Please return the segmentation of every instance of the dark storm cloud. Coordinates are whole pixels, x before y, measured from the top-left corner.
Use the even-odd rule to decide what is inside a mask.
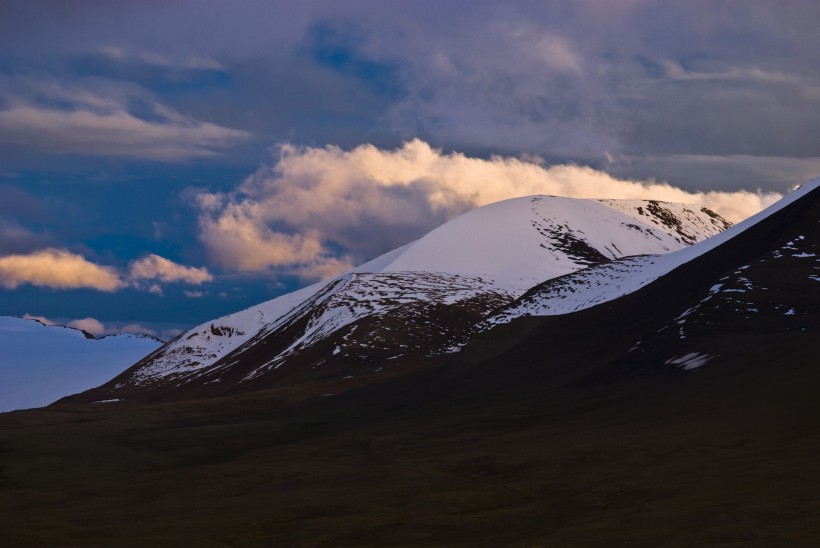
[[[14,185],[0,183],[0,257],[6,254],[26,252],[50,244],[53,240],[49,236],[32,230],[21,225],[21,220],[42,220],[46,214],[46,208],[42,202],[30,193]]]
[[[658,156],[704,156],[814,157],[820,143],[820,76],[815,59],[819,41],[810,21],[820,20],[820,9],[813,2],[526,2],[506,3],[474,1],[468,3],[260,2],[166,2],[135,6],[128,3],[41,3],[36,10],[17,2],[5,6],[4,65],[18,68],[27,61],[47,62],[57,51],[72,56],[68,68],[74,75],[132,84],[153,93],[155,102],[199,123],[252,132],[266,147],[276,141],[352,146],[365,142],[394,147],[399,140],[418,137],[448,149],[482,153],[533,153],[555,162],[576,161],[606,168],[609,158],[629,158],[616,169],[647,171]],[[193,157],[215,149],[208,144],[176,153]],[[54,146],[59,134],[37,146]],[[183,135],[195,143],[203,132]]]
[[[555,158],[595,160],[606,153],[636,155],[659,154],[801,156],[814,155],[818,145],[818,71],[814,58],[818,39],[812,32],[795,38],[788,24],[806,4],[771,4],[743,12],[748,3],[707,4],[655,2],[612,7],[594,3],[556,4],[498,9],[482,6],[465,16],[463,24],[447,33],[425,28],[407,42],[374,38],[370,55],[405,59],[410,100],[393,106],[396,123],[420,128],[438,142],[464,142],[536,152]]]
[[[0,213],[0,258],[4,255],[31,251],[32,250],[43,246],[49,239],[24,228],[15,220],[4,216]]]

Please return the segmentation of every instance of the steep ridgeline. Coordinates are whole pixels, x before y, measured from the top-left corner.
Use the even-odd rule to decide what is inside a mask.
[[[503,201],[473,210],[435,229],[422,238],[338,276],[228,316],[207,322],[186,332],[109,383],[77,399],[135,399],[202,396],[261,388],[326,376],[345,378],[399,365],[408,360],[453,352],[469,340],[482,320],[541,282],[628,256],[668,253],[721,232],[731,224],[707,209],[653,201],[584,200],[546,196],[534,196]]]

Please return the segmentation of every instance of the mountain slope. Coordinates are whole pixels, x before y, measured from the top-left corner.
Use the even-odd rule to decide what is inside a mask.
[[[80,330],[59,326],[47,326],[35,320],[12,317],[0,317],[0,412],[47,405],[62,397],[91,388],[109,380],[132,364],[162,345],[160,341],[149,337],[133,335],[117,335],[98,339]]]
[[[627,255],[642,253],[665,253],[722,230],[729,224],[708,210],[658,202],[584,200],[546,196],[535,196],[504,201],[471,211],[437,228],[418,240],[337,277],[191,329],[104,387],[92,398],[103,399],[183,395],[182,384],[195,390],[199,396],[239,389],[251,389],[277,382],[299,367],[298,378],[357,375],[363,365],[384,364],[385,360],[409,360],[455,350],[469,339],[476,324],[493,310],[509,303],[535,283]]]
[[[548,280],[532,288],[505,309],[489,320],[490,325],[508,322],[514,318],[529,315],[540,316],[570,313],[609,301],[637,290],[676,268],[713,250],[813,191],[819,183],[816,178],[765,210],[706,240],[667,254],[629,257],[595,265],[564,276]]]
[[[469,382],[481,383],[479,370],[500,383],[499,370],[509,375],[511,366],[545,382],[557,382],[555,374],[567,382],[599,382],[631,372],[654,375],[680,375],[710,365],[734,365],[759,362],[763,356],[778,363],[777,351],[802,363],[813,363],[820,348],[820,293],[817,279],[820,272],[820,179],[815,179],[761,213],[706,241],[669,255],[653,258],[653,268],[630,269],[621,266],[638,264],[634,260],[613,263],[609,271],[622,277],[600,277],[593,283],[570,285],[581,273],[568,276],[565,287],[557,285],[565,279],[549,281],[521,298],[505,312],[506,316],[465,348],[457,360],[469,365]],[[575,312],[561,308],[566,301],[580,305]],[[541,313],[511,315],[522,310]],[[630,285],[636,290],[617,294]],[[582,281],[593,279],[589,274]]]

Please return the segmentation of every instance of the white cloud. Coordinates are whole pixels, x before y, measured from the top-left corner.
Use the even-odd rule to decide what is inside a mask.
[[[99,336],[106,333],[106,327],[101,322],[94,318],[90,317],[85,317],[87,318],[73,320],[65,324],[69,327],[85,331],[95,336]]]
[[[185,282],[196,285],[213,280],[213,276],[204,268],[200,268],[184,266],[154,254],[150,254],[131,263],[129,269],[131,280],[153,280],[157,279],[163,282]]]
[[[11,254],[0,257],[0,286],[12,289],[24,284],[61,289],[89,288],[109,292],[129,287],[145,290],[151,293],[162,295],[162,287],[156,282],[171,283],[185,283],[197,285],[213,280],[213,276],[204,268],[184,266],[154,254],[150,254],[131,263],[127,276],[122,274],[113,267],[99,265],[88,260],[82,256],[63,249],[49,248],[25,254]]]
[[[80,319],[67,319],[53,320],[43,316],[33,315],[27,313],[23,315],[23,319],[31,319],[50,326],[61,325],[85,331],[97,337],[121,334],[148,335],[159,339],[165,341],[169,340],[181,333],[182,330],[175,328],[163,329],[159,331],[153,328],[147,327],[137,323],[130,323],[114,322],[106,324],[97,319],[92,317],[88,317]]]
[[[331,278],[345,271],[352,269],[356,265],[347,258],[322,257],[314,262],[297,268],[294,273],[304,280],[315,281]]]
[[[559,71],[580,72],[582,62],[580,56],[575,52],[567,41],[556,36],[546,35],[539,38],[531,42],[535,55],[549,68]]]
[[[667,77],[673,80],[748,80],[775,83],[780,83],[800,85],[806,83],[799,76],[776,71],[768,71],[755,67],[732,67],[719,72],[699,72],[685,69],[678,61],[666,59],[660,62],[666,73]]]
[[[55,322],[43,316],[32,315],[26,312],[22,317],[25,319],[30,319],[35,320],[45,325],[55,325]]]
[[[140,335],[147,335],[164,340],[168,340],[179,333],[179,330],[170,330],[167,334],[166,332],[160,333],[157,330],[134,323],[124,325],[121,327],[112,327],[107,330],[107,334],[117,334],[122,333]],[[168,336],[172,331],[173,335]]]
[[[119,46],[109,45],[97,48],[96,53],[118,62],[138,61],[147,65],[166,68],[177,69],[220,70],[225,70],[225,66],[216,60],[208,56],[191,54],[175,56],[148,51],[135,51]]]
[[[215,194],[201,194],[198,199],[204,213],[200,217],[200,237],[218,263],[228,267],[244,271],[260,271],[272,266],[311,262],[324,253],[318,232],[308,230],[301,234],[289,234],[272,230],[262,219],[266,217],[265,207],[250,200],[237,203],[223,203],[223,197]]]
[[[115,269],[95,264],[78,255],[62,249],[50,248],[24,255],[20,254],[0,257],[0,285],[12,289],[24,284],[28,284],[61,289],[90,288],[108,292],[120,289],[124,285]]]
[[[382,150],[367,144],[345,151],[337,147],[318,148],[282,146],[277,162],[246,179],[233,194],[202,193],[196,196],[200,214],[200,237],[216,261],[227,267],[242,271],[262,271],[271,267],[290,270],[307,278],[335,271],[351,261],[359,261],[411,241],[454,216],[475,207],[518,196],[546,194],[583,198],[652,199],[704,205],[737,222],[779,199],[780,195],[749,192],[689,192],[664,183],[619,179],[599,170],[575,165],[548,166],[535,159],[496,157],[489,159],[471,158],[459,153],[445,154],[417,138],[394,150]]]

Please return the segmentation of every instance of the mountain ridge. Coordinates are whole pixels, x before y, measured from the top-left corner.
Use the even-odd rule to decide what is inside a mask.
[[[105,399],[125,397],[127,393],[155,394],[151,397],[167,397],[185,392],[178,387],[208,384],[208,390],[218,394],[230,389],[222,377],[229,376],[235,389],[248,390],[263,377],[284,365],[318,371],[316,375],[353,375],[362,370],[362,364],[428,357],[455,351],[468,341],[476,324],[494,309],[506,305],[538,281],[638,252],[663,253],[686,246],[688,239],[701,239],[725,229],[730,224],[707,210],[655,201],[584,200],[549,196],[533,196],[508,200],[473,210],[439,227],[417,241],[387,253],[344,274],[234,314],[201,325],[181,335],[100,389]],[[252,361],[254,369],[237,378],[229,369],[246,370]],[[310,348],[326,348],[321,355]]]
[[[143,335],[121,334],[98,338],[84,330],[58,325],[48,325],[36,319],[10,316],[1,316],[0,321],[0,346],[3,350],[0,360],[0,412],[47,405],[69,394],[90,389],[107,381],[147,354],[160,347],[163,342]]]
[[[498,367],[497,360],[527,368],[538,362],[545,346],[554,340],[557,347],[564,340],[578,340],[583,332],[611,332],[605,338],[617,346],[617,363],[621,370],[641,355],[639,342],[649,335],[641,330],[653,330],[648,322],[653,318],[661,323],[654,328],[662,331],[685,317],[686,312],[703,302],[723,278],[751,267],[746,265],[778,247],[777,241],[795,239],[813,247],[814,251],[803,251],[808,257],[795,257],[805,279],[801,283],[805,284],[820,267],[806,262],[816,252],[820,238],[815,226],[820,218],[820,177],[807,183],[776,204],[714,238],[678,252],[687,255],[687,260],[666,256],[675,267],[633,291],[609,300],[575,311],[546,315],[518,316],[480,335],[464,348],[455,361],[465,365],[482,363],[488,375]],[[688,352],[679,351],[662,359],[656,356],[643,356],[644,366],[636,368],[645,372],[668,372],[686,368],[686,360],[673,364]],[[799,235],[788,232],[795,223],[800,223],[813,238],[798,239]],[[820,306],[819,291],[800,291],[801,298]],[[566,351],[570,354],[594,355],[598,350],[593,344],[588,348],[574,348]],[[688,346],[685,338],[656,347],[657,352],[666,352],[666,347]],[[596,358],[604,365],[616,358],[610,353]],[[594,374],[605,377],[618,374],[608,369]],[[586,383],[591,373],[578,380]]]

